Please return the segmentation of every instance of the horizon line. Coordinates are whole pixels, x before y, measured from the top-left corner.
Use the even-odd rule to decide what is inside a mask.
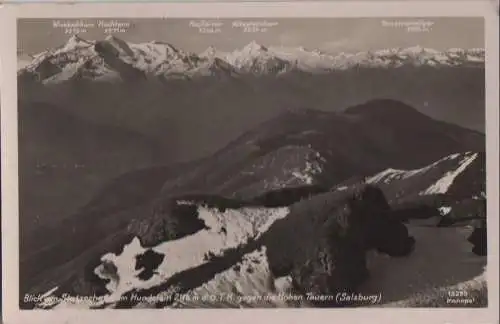
[[[373,50],[364,50],[340,51],[338,52],[322,50],[318,48],[310,48],[302,46],[269,45],[265,45],[254,40],[252,40],[243,46],[234,48],[231,52],[240,50],[251,44],[256,44],[266,49],[271,48],[289,48],[302,49],[307,52],[317,52],[332,55],[363,53],[377,52],[389,49],[403,50],[413,48],[421,48],[424,50],[432,50],[441,53],[448,52],[454,50],[463,50],[467,51],[476,50],[481,50],[486,51],[485,47],[452,47],[442,50],[437,50],[431,47],[426,47],[416,44],[416,45],[400,47],[383,47]],[[38,52],[32,54],[24,53],[18,48],[17,51],[19,57],[19,53],[30,56],[42,53],[63,47],[73,38],[75,37],[84,42],[89,42],[89,47],[96,42],[108,40],[110,38],[115,38],[129,44],[163,43],[177,49],[177,47],[170,42],[156,39],[139,42],[130,42],[112,34],[108,35],[101,39],[88,39],[76,34],[71,36],[63,43],[60,46]],[[202,53],[210,48],[217,49],[217,47],[213,45],[209,45],[203,50],[199,52],[181,50],[188,53]]]

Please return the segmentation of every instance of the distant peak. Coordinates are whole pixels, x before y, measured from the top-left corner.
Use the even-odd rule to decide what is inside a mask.
[[[126,46],[128,43],[124,40],[113,35],[108,35],[105,39],[105,41],[112,43],[117,44],[120,46]]]
[[[267,48],[264,46],[260,44],[259,44],[254,40],[246,45],[243,49],[243,51],[250,52],[267,51]]]
[[[59,50],[66,51],[76,49],[74,48],[85,47],[89,46],[93,43],[82,38],[75,34],[71,36],[68,40]]]
[[[415,45],[417,46],[412,46],[404,49],[403,51],[410,52],[418,53],[426,51],[425,50],[425,48],[419,45]]]
[[[118,51],[118,53],[131,57],[134,57],[134,53],[130,47],[130,44],[126,41],[113,35],[109,35],[105,38],[104,43],[110,44],[109,45],[114,48],[114,51]]]
[[[153,40],[149,42],[150,44],[161,45],[166,45],[172,47],[174,46],[169,43],[164,41]]]
[[[216,55],[217,51],[217,50],[214,46],[210,45],[207,49],[200,54],[202,56],[208,57],[212,57]]]
[[[417,55],[422,54],[436,54],[440,53],[440,51],[430,48],[423,47],[419,45],[415,46],[409,47],[406,48],[400,49],[399,50],[400,53],[409,54],[413,54]]]
[[[120,41],[122,40],[117,37],[113,35],[109,35],[104,39],[107,41]]]
[[[483,48],[471,48],[467,51],[474,53],[484,53],[485,51],[485,49]]]
[[[175,47],[175,46],[170,43],[164,41],[160,41],[154,40],[152,41],[150,41],[149,44],[157,45],[161,45],[175,52],[181,52],[180,50]]]
[[[450,48],[446,51],[453,53],[461,53],[465,52],[465,50],[461,48]]]
[[[69,39],[68,42],[74,42],[78,43],[81,42],[90,43],[81,37],[75,34],[76,35],[72,35]]]

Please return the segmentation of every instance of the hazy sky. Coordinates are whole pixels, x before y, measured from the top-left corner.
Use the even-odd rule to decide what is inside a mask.
[[[130,42],[144,42],[154,40],[167,42],[181,49],[194,52],[201,52],[211,45],[223,51],[228,51],[240,48],[252,41],[265,45],[302,46],[309,49],[317,49],[328,52],[350,52],[395,47],[406,47],[418,45],[439,50],[454,47],[469,48],[484,47],[484,27],[482,18],[391,18],[282,18],[278,19],[262,18],[238,20],[242,21],[267,22],[267,31],[243,32],[243,28],[233,26],[234,19],[223,19],[216,21],[223,24],[216,27],[218,33],[204,33],[192,26],[192,22],[199,23],[202,19],[101,19],[108,22],[115,21],[131,24],[114,35]],[[55,19],[25,19],[18,22],[18,50],[20,54],[31,54],[62,45],[69,37],[64,28],[54,26],[54,21],[67,22],[74,22],[79,20]],[[84,38],[93,40],[102,39],[106,36],[104,29],[97,27],[97,19],[84,19],[79,21],[95,25],[78,34]],[[416,29],[409,31],[407,27],[395,23],[419,22]]]

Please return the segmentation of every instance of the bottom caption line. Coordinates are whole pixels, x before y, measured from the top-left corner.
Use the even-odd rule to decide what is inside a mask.
[[[154,295],[148,296],[133,293],[127,296],[120,297],[119,302],[147,303],[170,302],[192,302],[231,303],[248,303],[271,302],[319,302],[352,303],[375,304],[381,303],[382,298],[382,294],[372,295],[366,295],[358,293],[348,293],[345,292],[334,295],[319,295],[309,293],[305,295],[285,294],[247,295],[238,295],[230,293],[224,294],[206,294],[202,295],[190,294]],[[52,296],[49,297],[26,294],[24,297],[24,303],[40,303],[44,302],[57,303],[63,302],[72,303],[98,304],[106,301],[106,296],[73,296],[68,294],[64,294],[60,297]]]

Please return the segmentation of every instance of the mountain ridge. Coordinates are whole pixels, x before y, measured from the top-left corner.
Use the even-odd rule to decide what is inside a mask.
[[[50,50],[34,55],[32,63],[20,69],[17,74],[38,73],[43,62],[52,62],[62,55],[69,53],[75,53],[84,57],[90,56],[95,57],[101,53],[96,53],[95,47],[101,44],[108,46],[110,51],[115,51],[117,57],[130,67],[149,74],[174,77],[183,74],[189,77],[206,59],[217,58],[228,64],[241,73],[260,74],[279,74],[294,71],[310,73],[327,73],[333,70],[341,70],[359,67],[370,68],[396,68],[406,66],[424,66],[436,68],[443,66],[473,66],[484,64],[484,50],[478,49],[453,49],[438,51],[417,46],[405,48],[386,49],[353,53],[328,54],[315,50],[310,51],[303,48],[288,49],[283,47],[269,46],[263,46],[254,41],[239,49],[225,53],[218,52],[216,48],[211,46],[199,54],[180,50],[168,43],[164,42],[130,43],[112,35],[98,41],[88,41],[74,34],[64,45],[55,50]],[[67,78],[61,80],[54,76],[59,73],[52,73],[50,80],[42,76],[40,81],[53,82],[61,82]],[[62,70],[73,70],[64,64],[64,60],[55,64]],[[82,67],[82,59],[75,62],[73,59],[67,62]],[[224,71],[209,71],[204,75],[215,75]]]

